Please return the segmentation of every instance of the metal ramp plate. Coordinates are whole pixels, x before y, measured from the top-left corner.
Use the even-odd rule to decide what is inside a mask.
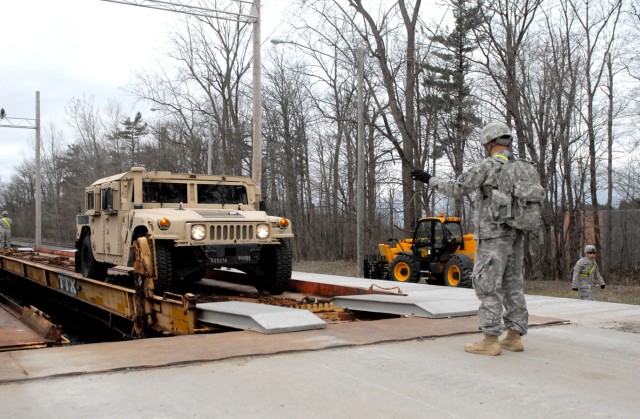
[[[422,297],[383,295],[373,295],[344,296],[334,297],[332,300],[336,306],[358,311],[362,311],[400,315],[433,318],[443,318],[476,315],[479,303],[476,297],[472,298],[443,299],[436,296],[430,297],[426,296]]]
[[[307,310],[236,301],[228,301],[197,304],[198,320],[205,323],[220,325],[245,330],[253,330],[261,333],[270,334],[316,329],[322,329],[327,327],[326,322]]]

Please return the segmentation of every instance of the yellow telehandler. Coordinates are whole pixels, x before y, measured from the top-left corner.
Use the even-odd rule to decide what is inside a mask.
[[[413,237],[404,239],[390,239],[388,244],[378,244],[380,255],[373,255],[366,258],[364,268],[365,278],[384,279],[402,282],[418,282],[421,278],[425,278],[426,282],[432,284],[441,284],[454,287],[472,287],[471,275],[476,253],[476,242],[472,234],[463,234],[460,217],[446,217],[441,213],[438,217],[432,216],[419,219],[415,229]]]

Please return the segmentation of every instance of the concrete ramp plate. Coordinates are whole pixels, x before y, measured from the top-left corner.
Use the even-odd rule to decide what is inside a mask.
[[[427,295],[416,297],[409,296],[375,295],[344,296],[334,297],[332,300],[336,306],[358,311],[362,311],[431,318],[445,318],[476,315],[479,303],[475,295],[471,295],[459,294],[456,299],[443,299],[436,295],[429,296]]]
[[[246,330],[251,330],[267,334],[280,333],[327,328],[326,322],[307,310],[236,301],[228,301],[197,304],[198,318],[201,322]]]

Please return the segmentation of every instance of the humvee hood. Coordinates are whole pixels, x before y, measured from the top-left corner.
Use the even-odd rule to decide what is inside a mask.
[[[270,217],[263,211],[246,211],[231,209],[224,209],[186,208],[181,209],[175,208],[158,208],[154,209],[144,209],[135,211],[137,217],[160,218],[166,217],[171,219],[195,222],[218,221],[234,220],[237,221],[267,221]]]

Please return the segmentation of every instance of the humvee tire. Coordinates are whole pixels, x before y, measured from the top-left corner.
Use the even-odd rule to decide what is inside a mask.
[[[290,246],[288,240],[282,240],[279,245],[272,245],[263,247],[261,253],[261,267],[260,272],[256,276],[256,281],[255,286],[260,293],[266,291],[272,294],[281,294],[286,290],[291,278],[292,264],[292,258]]]
[[[156,245],[151,247],[152,261],[154,257],[154,247],[155,249],[155,262],[157,265],[157,277],[154,283],[154,293],[159,295],[165,291],[171,290],[174,280],[172,253],[168,246],[161,243],[156,243]]]
[[[90,234],[87,234],[83,241],[80,253],[80,258],[81,272],[84,277],[101,281],[105,280],[109,266],[108,264],[96,261],[94,258],[91,243]]]

